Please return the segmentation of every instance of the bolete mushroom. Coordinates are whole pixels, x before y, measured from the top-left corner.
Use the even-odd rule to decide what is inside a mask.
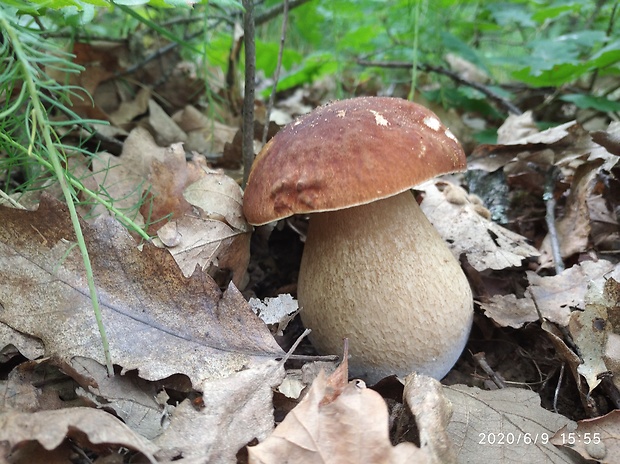
[[[351,374],[373,382],[391,374],[406,375],[414,370],[440,379],[452,368],[466,344],[473,318],[473,302],[470,286],[458,262],[423,213],[410,189],[414,186],[438,175],[464,170],[466,164],[465,155],[458,141],[433,112],[420,105],[399,98],[361,97],[329,103],[292,122],[267,143],[255,160],[244,195],[243,211],[250,224],[261,225],[295,214],[310,214],[309,227],[298,278],[298,296],[303,324],[313,330],[309,337],[319,352],[334,354],[341,351],[343,337],[349,338]]]

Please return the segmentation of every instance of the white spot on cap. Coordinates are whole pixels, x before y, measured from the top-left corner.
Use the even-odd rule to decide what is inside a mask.
[[[376,111],[372,110],[369,111],[375,116],[375,121],[377,125],[386,126],[387,126],[391,123],[384,118],[382,114]]]
[[[449,138],[455,141],[456,142],[458,142],[457,138],[454,135],[449,129],[446,129],[445,131],[445,135]]]
[[[346,116],[346,110],[340,110],[336,113],[338,117],[343,118]]]
[[[429,116],[423,119],[423,123],[428,127],[435,131],[439,130],[441,126],[441,123],[437,118]]]

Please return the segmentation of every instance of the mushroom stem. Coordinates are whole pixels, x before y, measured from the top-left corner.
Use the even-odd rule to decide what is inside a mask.
[[[423,213],[410,190],[372,203],[336,211],[322,212],[311,215],[307,239],[301,265],[298,284],[298,293],[303,323],[314,331],[309,336],[321,353],[337,353],[341,351],[343,337],[349,338],[350,354],[349,366],[351,374],[375,382],[386,376],[394,374],[404,376],[415,370],[439,379],[447,373],[458,359],[467,341],[473,317],[473,302],[470,286],[458,262]]]

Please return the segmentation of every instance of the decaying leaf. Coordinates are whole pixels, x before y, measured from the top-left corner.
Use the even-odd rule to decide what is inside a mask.
[[[556,233],[560,248],[561,257],[565,258],[587,250],[589,243],[591,228],[589,201],[596,183],[596,178],[603,162],[600,158],[593,161],[582,164],[576,169],[571,186],[570,192],[564,209],[565,213],[561,218],[556,220]],[[539,259],[542,267],[553,267],[553,259],[550,237],[548,233],[540,247],[541,255]]]
[[[289,294],[281,294],[274,298],[265,298],[264,302],[256,298],[250,298],[249,303],[253,311],[269,326],[273,326],[274,332],[278,335],[282,335],[289,322],[298,314],[299,310],[297,301]]]
[[[578,371],[586,380],[591,392],[601,381],[601,375],[611,369],[606,365],[605,356],[607,351],[607,345],[610,334],[620,334],[620,322],[617,318],[618,305],[617,290],[620,277],[620,265],[616,265],[604,275],[590,282],[584,300],[586,309],[582,312],[575,312],[571,316],[569,328],[572,338],[579,349],[583,363],[578,367]],[[612,343],[616,340],[612,338]]]
[[[85,358],[75,358],[72,363],[72,369],[75,370],[74,378],[78,379],[82,378],[86,379],[83,387],[79,387],[76,392],[78,396],[86,399],[98,407],[114,411],[117,416],[134,431],[151,440],[163,433],[165,423],[161,420],[167,413],[166,397],[159,398],[156,384],[144,381],[135,375],[130,376],[126,375],[109,377],[104,366],[91,359]]]
[[[563,464],[577,462],[571,455],[556,448],[551,442],[552,436],[562,427],[573,422],[561,415],[550,412],[540,406],[540,397],[534,392],[523,389],[509,388],[492,391],[484,391],[477,388],[458,385],[445,388],[445,393],[453,406],[453,415],[447,430],[457,450],[459,463],[508,463],[539,462]]]
[[[452,406],[445,396],[444,391],[439,381],[429,377],[415,373],[408,376],[405,380],[403,398],[413,414],[418,428],[421,450],[425,451],[429,462],[439,464],[449,464],[457,462],[455,449],[446,429],[452,415]]]
[[[2,361],[2,356],[9,356],[9,352],[8,347],[13,347],[29,359],[34,359],[44,355],[44,346],[41,341],[34,337],[31,337],[19,332],[7,325],[0,322],[0,361]]]
[[[89,408],[78,407],[66,409],[25,413],[11,411],[0,413],[0,442],[7,442],[12,449],[29,441],[37,441],[47,450],[53,450],[62,444],[65,439],[72,438],[78,442],[82,441],[85,448],[93,448],[99,446],[109,447],[114,445],[139,451],[153,464],[157,462],[153,455],[158,451],[158,447],[154,445],[133,431],[119,420],[110,414],[100,410]]]
[[[222,172],[205,169],[200,179],[186,187],[182,197],[194,208],[179,218],[167,223],[158,230],[158,236],[174,257],[185,276],[190,276],[197,266],[207,272],[214,268],[224,268],[232,270],[232,281],[240,285],[249,261],[249,250],[250,228],[242,213],[242,192],[238,184]],[[175,236],[174,242],[163,237]]]
[[[409,462],[428,463],[426,453],[410,443],[402,443],[393,448],[388,438],[388,414],[387,407],[383,399],[378,393],[366,388],[364,382],[357,380],[348,383],[340,390],[334,391],[324,373],[321,373],[299,405],[288,414],[284,420],[268,438],[257,446],[249,447],[250,463],[261,464],[286,462],[299,464],[306,463],[327,463],[342,464],[363,462],[368,464],[383,463],[405,463]],[[339,375],[337,370],[333,375]]]
[[[232,141],[237,131],[237,127],[232,127],[222,123],[215,119],[210,119],[192,105],[188,105],[173,116],[173,120],[187,133],[188,138],[185,144],[186,150],[196,152],[212,158],[215,156],[220,156],[224,151],[224,146],[228,143]]]
[[[494,171],[503,167],[507,175],[517,175],[530,170],[528,163],[532,162],[544,166],[566,166],[574,164],[575,160],[581,160],[577,164],[598,159],[603,160],[602,168],[609,170],[618,162],[618,156],[613,155],[602,146],[595,142],[587,131],[575,120],[540,132],[531,129],[531,115],[525,114],[520,117],[509,117],[505,122],[507,129],[498,128],[498,133],[508,134],[500,143],[493,145],[481,145],[477,146],[468,163],[469,169],[478,169],[488,171]],[[611,133],[617,130],[611,124],[607,132]],[[514,129],[515,124],[524,131]],[[518,134],[517,138],[509,134]]]
[[[432,181],[415,188],[425,192],[425,196],[420,206],[430,221],[444,239],[457,259],[464,253],[467,257],[468,261],[476,270],[481,271],[489,269],[498,270],[521,266],[524,260],[538,256],[539,252],[533,247],[528,244],[525,238],[502,227],[484,217],[483,207],[473,201],[461,187],[445,182],[438,182]]]
[[[155,138],[158,144],[162,146],[166,146],[175,143],[182,142],[187,140],[187,135],[159,105],[152,99],[148,103],[149,112],[148,123]]]
[[[244,299],[232,284],[223,295],[212,279],[198,270],[189,278],[183,277],[171,256],[164,250],[145,244],[140,251],[125,229],[112,218],[103,217],[93,225],[83,225],[85,238],[90,254],[113,362],[125,371],[136,370],[142,379],[157,380],[180,374],[188,376],[194,389],[205,394],[205,407],[201,417],[206,429],[217,428],[221,433],[203,433],[202,440],[176,442],[175,449],[185,456],[208,450],[230,463],[237,450],[255,436],[265,436],[272,429],[271,402],[272,388],[279,384],[283,376],[282,366],[275,359],[283,354],[264,324],[252,312]],[[44,197],[37,211],[23,211],[2,207],[0,229],[0,306],[0,321],[15,330],[43,341],[46,356],[52,356],[85,379],[103,380],[101,375],[95,373],[89,359],[104,364],[101,342],[94,319],[84,274],[82,258],[79,254],[66,208],[60,202]],[[87,396],[106,392],[112,409],[133,403],[153,418],[159,405],[144,402],[144,396],[118,395],[118,388],[123,388],[124,382],[115,377],[82,395]],[[163,455],[169,453],[168,432],[186,436],[195,423],[173,420],[174,424],[158,437]],[[162,431],[150,425],[148,435],[158,434]],[[235,433],[226,433],[225,420]]]
[[[605,415],[592,419],[583,420],[576,423],[572,422],[568,424],[556,432],[552,439],[552,443],[560,447],[571,449],[578,453],[586,459],[595,461],[602,464],[614,464],[618,462],[618,456],[620,456],[620,410],[615,410]]]
[[[180,463],[197,459],[196,463],[235,463],[238,450],[254,439],[264,440],[273,429],[273,416],[272,389],[281,383],[285,371],[280,364],[276,369],[267,365],[262,368],[242,371],[233,376],[208,382],[202,392],[202,405],[198,408],[187,399],[170,410],[169,420],[164,431],[154,442],[162,450],[155,456],[162,460],[172,460],[180,455],[184,458]]]
[[[610,262],[603,260],[596,261],[586,261],[564,270],[561,274],[554,276],[540,276],[530,270],[526,273],[530,284],[523,298],[517,298],[515,294],[493,296],[486,301],[481,302],[481,306],[486,315],[502,326],[518,328],[525,324],[539,319],[537,307],[543,317],[562,326],[568,326],[571,313],[574,309],[585,309],[584,299],[588,285],[590,281],[600,279],[614,268]]]
[[[112,360],[126,369],[139,369],[142,378],[156,380],[181,372],[189,376],[197,389],[208,379],[225,377],[239,370],[262,364],[282,353],[262,322],[251,311],[240,293],[232,285],[223,296],[212,280],[199,272],[187,279],[179,275],[176,265],[164,251],[145,244],[142,252],[138,251],[135,242],[117,222],[110,218],[103,218],[93,226],[84,226],[85,236],[93,265],[103,316],[111,343]],[[0,225],[0,255],[4,261],[0,267],[0,302],[4,308],[0,315],[0,321],[23,333],[40,338],[46,346],[46,353],[70,362],[76,356],[88,357],[104,364],[100,340],[93,316],[82,264],[66,209],[58,202],[44,199],[38,210],[33,212],[2,208],[3,221]]]
[[[92,161],[93,174],[85,180],[94,190],[101,189],[114,200],[114,205],[139,225],[149,222],[148,233],[158,235],[154,242],[157,246],[166,247],[174,257],[185,276],[189,277],[197,266],[212,276],[219,270],[230,271],[233,282],[238,286],[242,285],[249,258],[249,233],[251,229],[242,215],[242,193],[238,184],[222,172],[211,170],[195,161],[188,162],[182,144],[177,143],[161,148],[146,129],[138,127],[129,134],[120,157],[114,157],[103,152]],[[110,214],[99,204],[88,211],[89,216],[96,217],[102,214]],[[146,201],[144,197],[148,190]]]

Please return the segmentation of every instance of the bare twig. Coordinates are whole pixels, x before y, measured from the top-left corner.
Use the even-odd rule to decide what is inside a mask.
[[[556,274],[560,274],[565,268],[562,258],[560,245],[555,222],[555,209],[556,203],[553,194],[554,185],[557,179],[557,168],[553,167],[547,172],[543,197],[546,207],[546,213],[545,218],[548,230]]]
[[[507,387],[505,381],[502,376],[494,371],[487,362],[484,352],[481,352],[473,354],[473,358],[484,371],[498,387],[498,388],[502,389]]]
[[[311,0],[290,0],[290,2],[286,1],[269,9],[256,17],[255,22],[256,25],[261,25],[269,21],[277,16],[283,12],[285,8],[293,9],[302,5],[310,1]]]
[[[498,105],[504,108],[510,113],[518,115],[522,114],[522,111],[512,103],[494,92],[494,91],[483,85],[463,78],[457,74],[445,68],[425,64],[421,64],[416,67],[423,72],[431,72],[444,75],[458,83],[476,89],[488,97]],[[365,60],[358,60],[357,63],[362,66],[372,66],[386,68],[392,68],[396,69],[401,68],[405,69],[413,67],[412,63],[388,61],[390,62],[381,62]]]
[[[311,329],[305,329],[303,333],[299,336],[292,346],[288,351],[284,357],[280,360],[280,364],[284,364],[293,354],[301,342],[307,335],[311,333]]]
[[[565,367],[564,361],[561,365],[558,381],[554,392],[553,405],[553,409],[556,414],[558,413],[557,406],[558,399],[563,379]]]
[[[243,5],[245,9],[244,16],[244,35],[245,57],[245,85],[243,109],[243,132],[242,147],[244,171],[243,178],[243,188],[245,188],[254,159],[254,121],[255,75],[255,30],[253,0],[243,0]]]
[[[288,20],[288,6],[289,0],[284,0],[284,6],[280,42],[277,64],[274,76],[274,82],[266,110],[266,114],[262,137],[262,143],[265,145],[269,127],[271,110],[274,104],[282,63],[283,53],[286,35]]]

